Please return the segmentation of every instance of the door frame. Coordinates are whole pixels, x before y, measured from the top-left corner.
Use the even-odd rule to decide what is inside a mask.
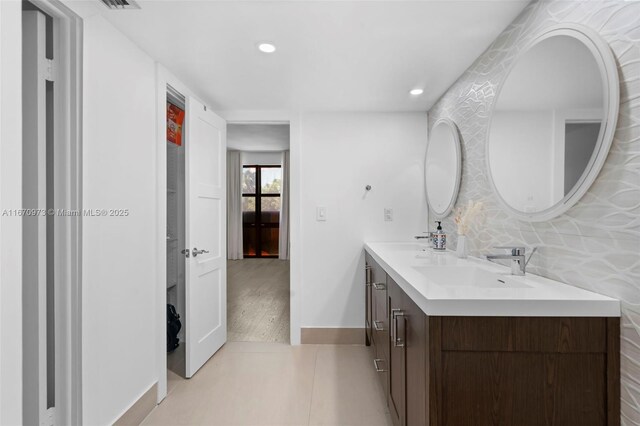
[[[156,61],[156,144],[156,218],[156,262],[157,266],[155,274],[156,290],[156,356],[156,361],[158,378],[157,387],[157,405],[167,396],[166,310],[166,256],[167,184],[166,121],[167,84],[186,97],[192,97],[206,105],[211,105],[211,103],[204,101],[192,91],[165,67]],[[186,143],[187,134],[183,134]]]
[[[301,116],[299,112],[287,111],[220,111],[220,115],[227,120],[227,124],[289,124],[290,130],[289,200],[290,263],[290,345],[301,345],[301,321],[302,301],[301,290],[303,262],[300,250],[302,237],[300,217],[301,193],[300,171],[301,148]]]
[[[22,237],[22,221],[20,217],[0,216],[0,377],[0,424],[22,424]],[[0,206],[1,210],[20,208],[22,201],[22,53],[22,7],[20,2],[8,2],[0,1]]]
[[[55,102],[54,161],[55,206],[73,213],[67,216],[55,215],[55,257],[54,265],[55,321],[55,424],[82,425],[82,189],[82,154],[83,38],[83,23],[81,18],[59,0],[29,0],[34,5],[54,19],[54,70],[56,90]]]

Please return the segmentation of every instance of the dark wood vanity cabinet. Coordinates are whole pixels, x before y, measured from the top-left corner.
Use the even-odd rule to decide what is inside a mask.
[[[368,283],[366,287],[371,289],[371,296],[367,298],[367,318],[371,314],[372,330],[370,342],[374,356],[374,367],[378,372],[382,386],[387,396],[391,416],[395,425],[426,425],[427,408],[426,403],[426,337],[427,317],[422,311],[400,288],[372,258],[366,254]]]
[[[388,405],[392,419],[396,425],[422,425],[426,424],[427,407],[426,402],[426,384],[427,364],[426,359],[427,317],[422,311],[400,288],[392,279],[387,278],[390,319],[390,340]]]
[[[371,267],[373,283],[385,283],[385,290],[376,290],[372,283],[371,296],[367,299],[372,321],[371,341],[374,366],[379,372],[394,426],[494,426],[564,425],[569,426],[620,425],[619,332],[619,318],[581,317],[499,317],[427,316],[367,253],[367,264]]]
[[[389,356],[389,323],[387,293],[387,276],[385,271],[371,258],[367,256],[367,264],[368,284],[366,285],[368,293],[367,306],[366,310],[368,319],[371,325],[370,336],[367,343],[371,345],[371,352],[373,356],[373,363],[374,367],[378,373],[384,390],[387,392],[388,388]]]

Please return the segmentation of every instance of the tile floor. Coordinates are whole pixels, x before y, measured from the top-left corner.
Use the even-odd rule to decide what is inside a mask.
[[[142,424],[147,425],[357,425],[377,426],[391,425],[382,389],[373,368],[368,349],[363,346],[333,345],[310,345],[292,346],[276,343],[228,342],[190,381],[170,376],[169,393],[166,399],[152,411]]]

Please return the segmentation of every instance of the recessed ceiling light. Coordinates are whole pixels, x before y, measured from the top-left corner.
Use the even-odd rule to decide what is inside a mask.
[[[415,96],[423,94],[423,89],[419,88],[417,88],[410,90],[410,94]]]
[[[272,53],[276,51],[276,48],[274,44],[270,43],[263,42],[258,44],[258,48],[261,52],[266,53]]]

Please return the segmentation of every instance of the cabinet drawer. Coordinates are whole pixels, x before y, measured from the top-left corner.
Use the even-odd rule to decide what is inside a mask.
[[[580,353],[606,353],[607,327],[605,318],[590,318],[568,317],[564,318],[546,317],[442,317],[442,351],[486,351],[509,352]]]

